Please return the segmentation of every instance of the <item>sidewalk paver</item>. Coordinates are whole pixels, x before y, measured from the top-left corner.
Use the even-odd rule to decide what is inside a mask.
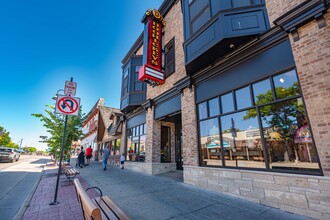
[[[61,186],[61,184],[66,184],[66,179],[65,175],[61,175],[60,180],[57,197],[59,204],[55,205],[50,205],[54,200],[56,184],[57,177],[58,167],[53,165],[50,165],[45,168],[43,175],[27,209],[24,214],[22,220],[31,220],[46,219],[57,220],[61,219],[66,220],[76,219],[79,220],[83,219],[83,216],[79,202],[78,203],[73,183],[67,186]],[[89,187],[88,183],[84,179],[78,175],[82,185],[85,189]],[[92,191],[88,191],[89,196],[93,198],[97,196],[96,191],[90,190]]]
[[[93,161],[89,166],[82,168],[77,168],[81,172],[78,176],[82,184],[85,189],[92,185],[98,187],[102,190],[103,195],[107,195],[125,212],[133,219],[159,220],[166,219],[233,219],[265,219],[269,220],[282,219],[297,220],[306,218],[269,207],[257,204],[217,192],[213,192],[189,185],[183,183],[179,171],[175,173],[155,176],[143,174],[126,169],[122,170],[118,167],[113,167],[108,165],[108,169],[104,172],[100,161]],[[60,184],[57,199],[61,204],[55,205],[48,205],[53,201],[55,190],[57,167],[47,166],[36,190],[31,200],[30,204],[23,217],[24,220],[47,219],[59,219],[68,220],[75,219],[79,220],[83,219],[81,208],[78,202],[73,184],[62,187]],[[99,195],[93,190],[89,190],[88,193],[91,199]],[[60,182],[65,181],[66,177],[62,174]],[[75,164],[74,158],[70,164]]]

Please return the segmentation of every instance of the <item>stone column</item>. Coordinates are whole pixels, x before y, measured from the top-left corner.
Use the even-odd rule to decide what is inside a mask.
[[[187,88],[183,90],[181,99],[182,123],[182,147],[183,165],[198,166],[199,164],[198,148],[197,123],[197,117],[195,103],[195,94],[194,87],[190,88],[192,89]]]

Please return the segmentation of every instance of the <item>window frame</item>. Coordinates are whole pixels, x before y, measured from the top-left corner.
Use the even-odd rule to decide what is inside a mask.
[[[308,114],[302,93],[297,70],[295,69],[289,69],[258,80],[253,81],[249,83],[218,95],[196,103],[197,117],[198,136],[198,140],[199,162],[200,166],[211,167],[234,169],[258,170],[260,171],[288,173],[302,174],[317,175],[323,175],[320,162],[319,156],[315,144],[313,132],[309,122],[309,118]],[[300,98],[302,100],[307,121],[310,132],[316,159],[317,159],[318,169],[312,170],[301,168],[303,170],[285,169],[271,169],[269,160],[268,155],[268,148],[266,145],[266,141],[264,137],[264,129],[261,120],[262,120],[260,110],[263,107],[267,105],[271,105],[283,102],[284,101],[289,101],[294,100]],[[201,138],[200,123],[203,121],[209,120],[213,118],[218,118],[219,124],[219,132],[221,144],[223,140],[222,131],[221,118],[224,116],[248,110],[250,109],[256,109],[256,117],[258,121],[260,133],[262,147],[264,154],[264,163],[266,168],[237,167],[227,166],[225,164],[225,158],[222,154],[222,166],[208,165],[203,165],[201,145]],[[286,97],[287,98],[277,99],[275,96],[275,87],[273,81],[274,77],[290,72],[290,71],[294,71],[297,77],[297,81],[299,88],[299,94]],[[268,102],[256,105],[254,99],[254,94],[252,85],[266,80],[267,78],[271,85],[272,96],[272,100]],[[247,108],[237,109],[235,91],[239,90],[248,86],[250,90],[249,94],[250,96],[251,106]],[[231,93],[233,97],[234,107],[233,111],[223,113],[222,108],[223,104],[221,98],[224,94],[225,95]],[[219,115],[210,117],[209,112],[209,106],[208,101],[217,98],[218,98],[221,111]],[[199,114],[199,105],[202,103],[207,103],[206,106],[207,117],[200,119]]]
[[[175,53],[175,37],[174,37],[165,45],[164,50],[164,62],[165,76],[166,78],[173,74],[176,70]],[[174,59],[170,60],[168,58],[172,53],[173,54],[173,58]],[[168,68],[168,67],[171,64],[172,69],[169,73]]]

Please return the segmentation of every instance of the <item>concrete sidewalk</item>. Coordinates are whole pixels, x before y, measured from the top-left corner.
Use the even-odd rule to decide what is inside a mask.
[[[147,175],[127,170],[122,170],[118,167],[112,167],[108,165],[108,169],[103,172],[101,162],[92,162],[89,166],[82,168],[78,168],[81,173],[79,177],[85,189],[89,186],[96,186],[102,189],[104,195],[110,196],[118,205],[124,211],[133,219],[227,219],[306,219],[306,218],[281,211],[280,210],[260,205],[219,193],[209,191],[198,188],[182,183],[182,175],[178,172],[155,176]],[[58,169],[48,169],[45,172],[31,201],[30,206],[25,213],[23,219],[83,219],[81,209],[76,197],[73,185],[69,186],[59,187],[59,192],[57,201],[61,203],[53,207],[49,205],[53,200],[55,189],[56,179],[56,175],[52,174]],[[97,196],[96,192],[89,191],[90,198]],[[74,159],[70,164],[75,164]],[[61,181],[65,180],[62,176]]]

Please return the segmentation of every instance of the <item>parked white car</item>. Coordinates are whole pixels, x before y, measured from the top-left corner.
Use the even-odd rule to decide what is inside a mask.
[[[18,161],[20,157],[20,152],[19,150],[14,148],[0,147],[0,159],[1,163],[3,161],[9,161],[11,162]]]

